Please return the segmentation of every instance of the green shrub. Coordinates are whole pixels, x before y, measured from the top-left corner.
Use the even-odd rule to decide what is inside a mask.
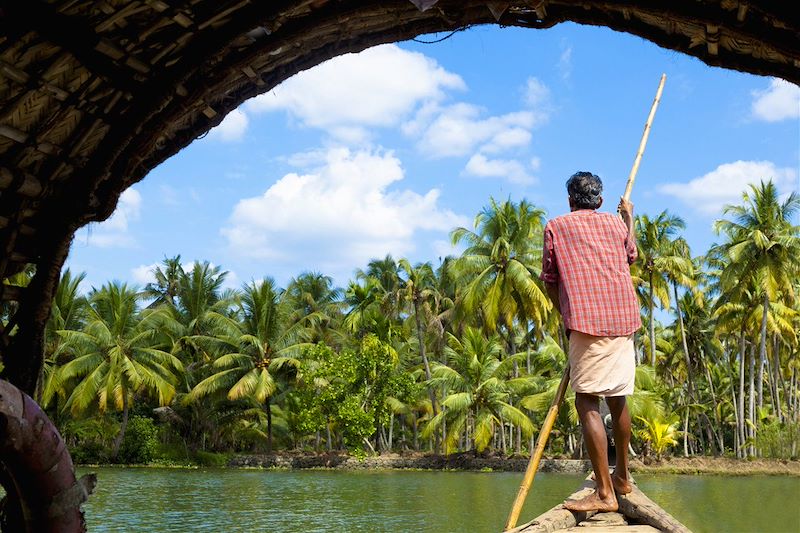
[[[161,463],[171,465],[185,465],[192,462],[189,454],[185,446],[181,443],[160,443],[156,452],[155,461]]]
[[[155,458],[159,447],[158,434],[158,430],[151,418],[139,416],[135,416],[130,419],[118,456],[118,461],[122,463],[132,464],[149,463]]]
[[[78,464],[102,464],[108,462],[108,451],[101,441],[90,440],[69,448],[73,463]]]
[[[765,424],[758,428],[755,443],[760,452],[762,457],[781,459],[797,459],[800,448],[800,423],[794,422],[780,423],[776,421],[772,421],[769,423]]]
[[[217,453],[197,450],[193,458],[195,463],[200,466],[222,467],[227,465],[229,461],[229,454]]]

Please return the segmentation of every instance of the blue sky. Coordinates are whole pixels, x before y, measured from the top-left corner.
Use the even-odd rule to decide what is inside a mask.
[[[748,183],[772,177],[782,194],[797,189],[800,172],[800,88],[784,81],[710,67],[694,59],[608,29],[563,24],[547,31],[478,26],[436,44],[405,42],[343,56],[298,75],[268,93],[244,103],[212,131],[157,168],[123,194],[113,218],[78,231],[66,267],[87,273],[86,289],[114,279],[142,285],[151,279],[150,270],[165,258],[179,254],[186,263],[205,259],[229,271],[229,287],[271,275],[282,286],[302,271],[322,271],[342,285],[371,258],[386,255],[436,263],[452,251],[448,235],[455,226],[468,225],[490,198],[531,201],[554,216],[567,211],[564,181],[577,170],[589,170],[603,177],[608,211],[613,211],[623,190],[662,71],[668,79],[632,196],[637,213],[657,214],[666,208],[686,220],[686,237],[696,255],[716,240],[710,226],[726,203],[737,202]]]

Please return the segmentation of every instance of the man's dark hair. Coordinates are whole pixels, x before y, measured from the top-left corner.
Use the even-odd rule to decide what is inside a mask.
[[[566,185],[569,196],[574,206],[579,209],[598,209],[601,204],[602,198],[601,198],[603,187],[601,179],[596,175],[589,172],[585,172],[581,171],[574,174],[567,180]]]

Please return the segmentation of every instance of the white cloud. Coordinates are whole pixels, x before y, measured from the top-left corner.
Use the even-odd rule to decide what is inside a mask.
[[[567,82],[571,78],[572,66],[572,46],[566,46],[562,51],[560,55],[557,67],[562,79]],[[562,47],[564,44],[562,42]]]
[[[471,157],[466,166],[464,172],[469,175],[480,177],[492,177],[503,178],[513,183],[524,184],[531,184],[536,181],[534,177],[528,173],[524,166],[519,161],[503,159],[488,159],[482,154],[478,153]]]
[[[134,282],[142,286],[155,282],[155,278],[153,274],[154,269],[161,265],[157,263],[153,263],[148,265],[141,265],[132,269],[131,270],[131,276]]]
[[[249,124],[249,120],[245,112],[239,109],[235,109],[225,116],[222,122],[211,130],[209,134],[209,138],[217,139],[224,142],[232,142],[241,140],[246,132]]]
[[[423,103],[443,100],[446,90],[461,90],[466,88],[462,78],[445,70],[434,60],[420,53],[407,51],[392,44],[374,47],[357,54],[348,54],[334,58],[316,67],[300,73],[286,81],[268,93],[256,97],[244,106],[250,112],[286,111],[303,125],[324,129],[332,135],[343,140],[352,140],[354,133],[359,141],[365,133],[364,127],[387,127],[397,125]]]
[[[302,174],[292,173],[285,175],[260,196],[243,199],[236,205],[228,223],[221,231],[236,254],[254,258],[272,260],[273,264],[285,261],[301,262],[311,268],[348,276],[351,270],[372,258],[391,253],[397,256],[406,255],[413,251],[415,234],[420,231],[447,232],[455,226],[465,224],[467,220],[438,206],[439,190],[433,189],[422,195],[410,190],[389,189],[404,178],[401,162],[390,152],[352,151],[342,148],[332,148],[325,152],[317,152],[304,158],[294,158],[308,163],[324,158],[320,165]]]
[[[769,122],[775,122],[783,120],[800,118],[800,87],[778,78],[772,78],[768,89],[752,91],[753,100],[752,105],[752,115],[757,119]]]
[[[488,143],[481,147],[481,151],[485,153],[500,153],[515,148],[528,146],[532,138],[532,134],[527,130],[520,127],[512,127],[501,131],[492,137]]]
[[[427,128],[417,144],[419,150],[431,157],[444,157],[463,156],[473,151],[477,145],[485,146],[489,152],[520,145],[521,140],[527,142],[531,139],[528,130],[535,125],[535,114],[526,110],[481,119],[482,109],[471,104],[459,103],[443,109]]]
[[[130,247],[135,245],[135,241],[129,234],[129,224],[139,219],[141,210],[142,200],[141,193],[130,187],[121,194],[116,208],[111,217],[105,221],[97,224],[88,226],[86,230],[86,244],[103,248],[118,247]]]
[[[701,213],[706,214],[712,214],[719,213],[725,204],[734,204],[740,202],[742,192],[746,190],[749,184],[757,184],[763,180],[772,179],[779,192],[785,192],[797,187],[798,172],[791,168],[780,168],[770,161],[739,161],[723,164],[712,171],[685,183],[669,183],[661,186],[657,189],[663,193],[674,196]]]
[[[549,105],[550,97],[550,89],[542,82],[534,77],[529,77],[526,83],[524,101],[530,108],[544,108]]]
[[[550,111],[550,90],[546,85],[534,77],[530,77],[522,89],[522,108],[518,111],[500,115],[484,117],[485,109],[465,102],[444,106],[434,103],[421,107],[414,118],[403,124],[402,131],[408,136],[418,136],[417,149],[424,154],[432,158],[455,157],[463,156],[476,151],[485,154],[497,154],[527,147],[532,139],[531,129],[547,121]]]

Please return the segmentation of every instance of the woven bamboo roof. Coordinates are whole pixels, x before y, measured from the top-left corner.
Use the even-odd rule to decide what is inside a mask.
[[[43,330],[55,286],[75,231],[89,222],[105,220],[113,211],[121,192],[219,122],[244,100],[269,90],[292,75],[338,55],[431,32],[448,31],[483,23],[546,29],[564,21],[603,26],[641,36],[661,46],[695,56],[708,64],[800,82],[800,23],[791,2],[722,0],[571,1],[371,0],[1,0],[0,5],[0,259],[0,274],[4,278],[33,263],[38,271],[29,288],[0,285],[0,300],[12,310],[11,324],[0,331],[0,350],[9,378],[30,392],[39,370]]]

